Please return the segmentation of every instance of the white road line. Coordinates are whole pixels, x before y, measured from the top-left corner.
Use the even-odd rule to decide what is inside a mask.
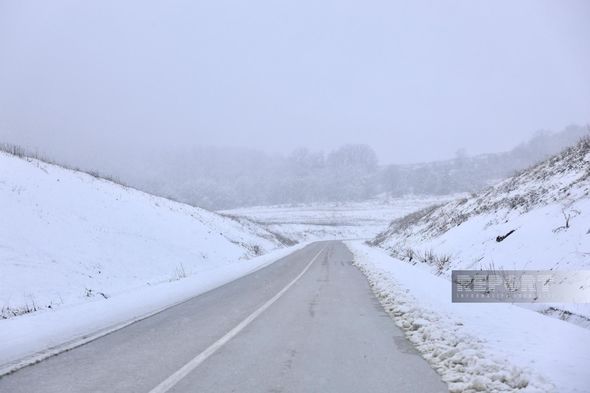
[[[301,272],[298,276],[274,296],[237,325],[205,350],[199,354],[177,371],[150,391],[149,393],[166,393],[191,372],[244,329],[274,303],[298,281],[309,269],[325,248],[322,248],[312,259]]]
[[[9,362],[0,366],[0,377],[8,375],[21,369],[41,362],[49,358],[74,349],[89,343],[110,334],[123,329],[135,323],[149,318],[155,315],[174,307],[187,302],[202,294],[239,279],[245,276],[265,268],[278,261],[302,249],[306,244],[301,242],[299,245],[290,247],[293,251],[290,253],[271,260],[246,271],[244,275],[233,278],[226,282],[222,282],[200,293],[194,294],[187,298],[182,299],[176,302],[139,316],[127,321],[107,327],[91,333],[83,334],[78,337],[64,343],[57,345]]]

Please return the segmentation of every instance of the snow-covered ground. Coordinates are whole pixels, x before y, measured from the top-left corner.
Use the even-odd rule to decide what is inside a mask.
[[[295,240],[304,241],[345,239],[371,239],[388,227],[391,220],[428,206],[447,202],[458,197],[459,196],[411,196],[400,198],[394,198],[382,197],[362,202],[341,202],[264,206],[243,208],[221,211],[224,215],[245,218],[264,225],[271,231]]]
[[[451,269],[504,269],[508,270],[533,269],[547,269],[565,271],[586,270],[590,268],[590,140],[586,139],[560,154],[511,178],[505,180],[476,196],[456,200],[439,207],[428,208],[393,221],[389,228],[372,241],[373,245],[383,248],[392,255],[408,262],[428,265],[433,273],[449,277]],[[590,327],[590,308],[588,304],[553,304],[529,306],[539,311]],[[578,287],[581,292],[590,291],[590,283]],[[501,241],[497,241],[497,236],[504,236],[514,230],[511,234]],[[587,294],[580,295],[587,298]]]
[[[358,242],[346,242],[355,255],[355,262],[367,276],[376,295],[398,326],[404,330],[408,338],[448,383],[451,392],[560,392],[588,392],[590,381],[588,366],[590,362],[590,330],[509,304],[487,304],[451,303],[451,282],[432,274],[429,266],[423,264],[413,265],[390,256],[383,250]]]
[[[6,318],[37,310],[54,309],[66,305],[113,297],[119,293],[154,285],[198,274],[202,275],[212,269],[265,253],[282,245],[277,238],[262,227],[247,221],[241,222],[204,210],[157,197],[98,178],[33,159],[21,158],[0,152],[0,204],[2,224],[0,228],[0,303],[1,317]]]
[[[111,298],[119,293],[180,279],[198,274],[205,275],[208,271],[253,257],[282,246],[278,238],[260,226],[248,221],[241,222],[204,210],[157,197],[98,178],[33,159],[23,158],[0,152],[0,201],[2,224],[0,228],[0,309],[2,318],[8,318],[35,311],[52,309],[93,300]]]

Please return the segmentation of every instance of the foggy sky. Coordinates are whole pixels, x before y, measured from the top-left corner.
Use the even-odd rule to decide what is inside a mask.
[[[284,153],[300,146],[328,150],[346,143],[367,143],[376,150],[382,163],[406,163],[451,157],[462,146],[470,153],[505,151],[541,129],[560,130],[570,123],[587,124],[590,120],[590,1],[346,1],[304,0],[282,1],[149,1],[145,0],[53,1],[0,0],[0,141],[18,143],[53,154],[108,159],[123,151],[146,152],[162,147],[169,149],[194,145],[240,146]]]

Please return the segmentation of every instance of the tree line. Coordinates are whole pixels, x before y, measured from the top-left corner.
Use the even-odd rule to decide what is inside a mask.
[[[258,151],[238,148],[197,147],[180,151],[161,152],[150,160],[136,163],[140,168],[114,174],[131,185],[150,192],[209,209],[225,209],[244,206],[343,201],[362,201],[384,193],[396,197],[410,194],[421,195],[444,194],[463,192],[475,192],[488,185],[536,163],[572,144],[588,133],[588,128],[571,126],[559,133],[539,132],[529,141],[503,153],[470,156],[463,150],[459,150],[453,159],[420,164],[400,165],[380,165],[373,149],[367,145],[346,145],[327,153],[300,148],[287,155],[269,154]]]

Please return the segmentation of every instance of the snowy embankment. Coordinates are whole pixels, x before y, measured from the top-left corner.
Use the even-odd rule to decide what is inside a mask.
[[[355,257],[355,263],[367,276],[374,292],[398,326],[404,330],[408,338],[448,383],[451,392],[574,392],[587,392],[590,385],[588,366],[590,362],[590,330],[509,304],[451,303],[451,282],[431,274],[429,267],[421,264],[413,265],[390,256],[382,250],[357,242],[347,242]]]
[[[266,259],[250,259],[283,246],[279,239],[264,228],[251,222],[232,219],[201,209],[154,196],[76,171],[29,158],[23,158],[0,152],[0,205],[2,222],[0,232],[0,363],[14,359],[15,355],[56,345],[71,335],[89,334],[93,329],[102,328],[145,313],[234,278],[266,263]]]
[[[427,265],[433,273],[449,278],[451,270],[470,269],[514,270],[523,269],[547,269],[565,271],[585,270],[590,268],[590,139],[586,139],[561,153],[511,178],[505,180],[478,195],[425,209],[393,221],[387,230],[379,235],[372,241],[372,245],[382,248],[393,256],[410,263]],[[590,307],[586,304],[539,304],[526,306],[546,314],[568,320],[582,326],[590,327]],[[590,283],[579,287],[579,291],[590,291]]]

